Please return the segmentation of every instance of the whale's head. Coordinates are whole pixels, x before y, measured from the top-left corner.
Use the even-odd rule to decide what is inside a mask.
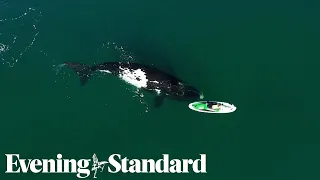
[[[194,100],[200,100],[204,98],[204,97],[203,93],[199,91],[199,90],[192,86],[186,85],[184,87],[184,91],[183,98]]]

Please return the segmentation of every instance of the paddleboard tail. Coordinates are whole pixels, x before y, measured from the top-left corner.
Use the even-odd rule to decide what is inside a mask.
[[[81,85],[84,86],[86,84],[92,73],[92,68],[88,65],[79,63],[69,62],[65,62],[64,64],[74,70],[78,75],[79,76]]]

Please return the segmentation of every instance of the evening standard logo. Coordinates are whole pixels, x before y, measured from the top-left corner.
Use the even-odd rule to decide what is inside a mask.
[[[93,178],[97,178],[97,172],[103,172],[106,167],[109,173],[189,173],[193,171],[195,173],[206,173],[206,154],[200,154],[200,158],[195,160],[189,159],[174,159],[170,160],[168,154],[163,154],[161,159],[153,160],[155,159],[128,159],[127,157],[121,158],[121,154],[113,154],[109,156],[108,161],[99,161],[99,160],[96,154],[93,154],[92,159],[77,159],[79,160],[71,159],[66,159],[62,157],[62,154],[57,154],[57,159],[25,159],[21,158],[19,154],[5,154],[6,158],[7,168],[5,173],[26,173],[30,172],[35,173],[71,173],[75,174],[79,178],[88,178],[92,174]]]

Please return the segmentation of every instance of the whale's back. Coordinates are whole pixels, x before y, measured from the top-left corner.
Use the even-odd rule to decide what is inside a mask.
[[[157,82],[164,81],[169,81],[174,84],[178,84],[179,82],[183,82],[182,80],[175,76],[166,72],[155,67],[138,63],[126,63],[122,64],[119,64],[119,67],[122,67],[130,69],[134,71],[139,69],[145,73],[149,81],[159,81]]]

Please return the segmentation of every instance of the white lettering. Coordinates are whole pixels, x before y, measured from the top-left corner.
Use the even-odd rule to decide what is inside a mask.
[[[45,159],[43,161],[43,168],[42,172],[44,173],[48,173],[48,167],[50,163],[50,173],[55,173],[55,161],[52,159],[49,160]]]
[[[5,173],[18,173],[20,172],[20,168],[19,167],[17,171],[13,171],[13,165],[18,166],[17,163],[17,161],[13,162],[13,156],[16,156],[19,161],[19,154],[5,154],[7,158],[7,169]]]
[[[129,172],[132,173],[136,173],[134,172],[138,173],[141,173],[141,164],[139,160],[137,159],[133,159],[129,161],[130,166],[129,168]]]
[[[23,173],[27,173],[28,170],[30,165],[30,161],[32,161],[32,159],[28,159],[28,163],[26,165],[25,159],[19,159],[19,164],[20,162],[21,169]]]
[[[163,159],[158,160],[156,163],[155,168],[158,173],[169,173],[169,155],[167,154],[163,154]],[[163,162],[163,170],[161,167],[161,162]]]
[[[55,172],[60,173],[64,172],[62,170],[62,155],[61,154],[57,154],[57,171]]]
[[[192,164],[193,162],[193,160],[189,159],[190,160],[186,159],[184,159],[182,160],[183,164],[183,173],[189,173],[189,164]]]
[[[127,170],[127,164],[128,160],[126,157],[121,160],[122,172],[125,173],[129,172],[128,168]]]
[[[196,173],[201,173],[199,172],[203,173],[207,173],[206,170],[206,154],[200,154],[200,159],[196,159],[193,164],[193,171]],[[201,164],[201,169],[200,171],[198,166],[200,165],[198,164],[200,160]]]
[[[93,160],[92,168],[89,168],[91,159],[82,159],[78,160],[72,159],[63,159],[62,154],[57,154],[57,159],[20,159],[19,154],[5,154],[7,158],[7,168],[5,173],[26,173],[30,171],[34,173],[75,173],[78,178],[85,178],[89,177],[92,171],[94,171],[94,178],[96,178],[96,174],[99,170],[103,171],[105,165],[111,164],[108,167],[108,173],[116,173],[120,172],[125,173],[189,173],[189,166],[196,173],[207,173],[206,166],[206,154],[200,154],[200,158],[195,160],[189,159],[174,159],[170,160],[169,154],[163,154],[162,158],[157,160],[149,159],[130,159],[126,157],[122,158],[120,154],[114,154],[109,157],[108,161],[99,161],[95,153],[92,158]]]
[[[142,172],[145,173],[149,173],[147,172],[151,173],[155,173],[155,169],[156,171],[155,166],[156,162],[154,160],[150,159],[142,159]],[[150,166],[149,171],[148,170],[148,166],[149,168]],[[149,163],[149,166],[148,165]]]
[[[108,160],[111,166],[112,165],[115,169],[115,171],[112,171],[110,167],[108,167],[108,172],[112,173],[116,173],[120,171],[121,169],[121,164],[115,160],[115,156],[119,158],[120,160],[121,156],[120,154],[114,154],[110,156]]]
[[[72,159],[68,160],[70,159],[65,159],[64,162],[64,173],[66,173],[70,172],[70,166],[69,166],[71,163],[71,171],[72,173],[76,173],[77,171],[77,161],[74,159]]]
[[[170,165],[172,165],[170,168],[170,172],[173,173],[181,173],[182,172],[181,169],[181,161],[177,159],[174,159],[170,161]]]
[[[30,170],[35,173],[37,173],[41,172],[42,168],[41,169],[42,164],[41,160],[37,159],[36,159],[32,161],[31,160],[30,166]],[[38,168],[37,170],[37,166],[40,166],[39,170]]]
[[[90,159],[83,159],[79,160],[77,164],[78,166],[77,173],[78,171],[77,176],[79,178],[87,178],[90,174],[91,171],[88,168],[90,164],[89,161],[90,163]],[[81,174],[84,174],[84,176],[81,176]]]

